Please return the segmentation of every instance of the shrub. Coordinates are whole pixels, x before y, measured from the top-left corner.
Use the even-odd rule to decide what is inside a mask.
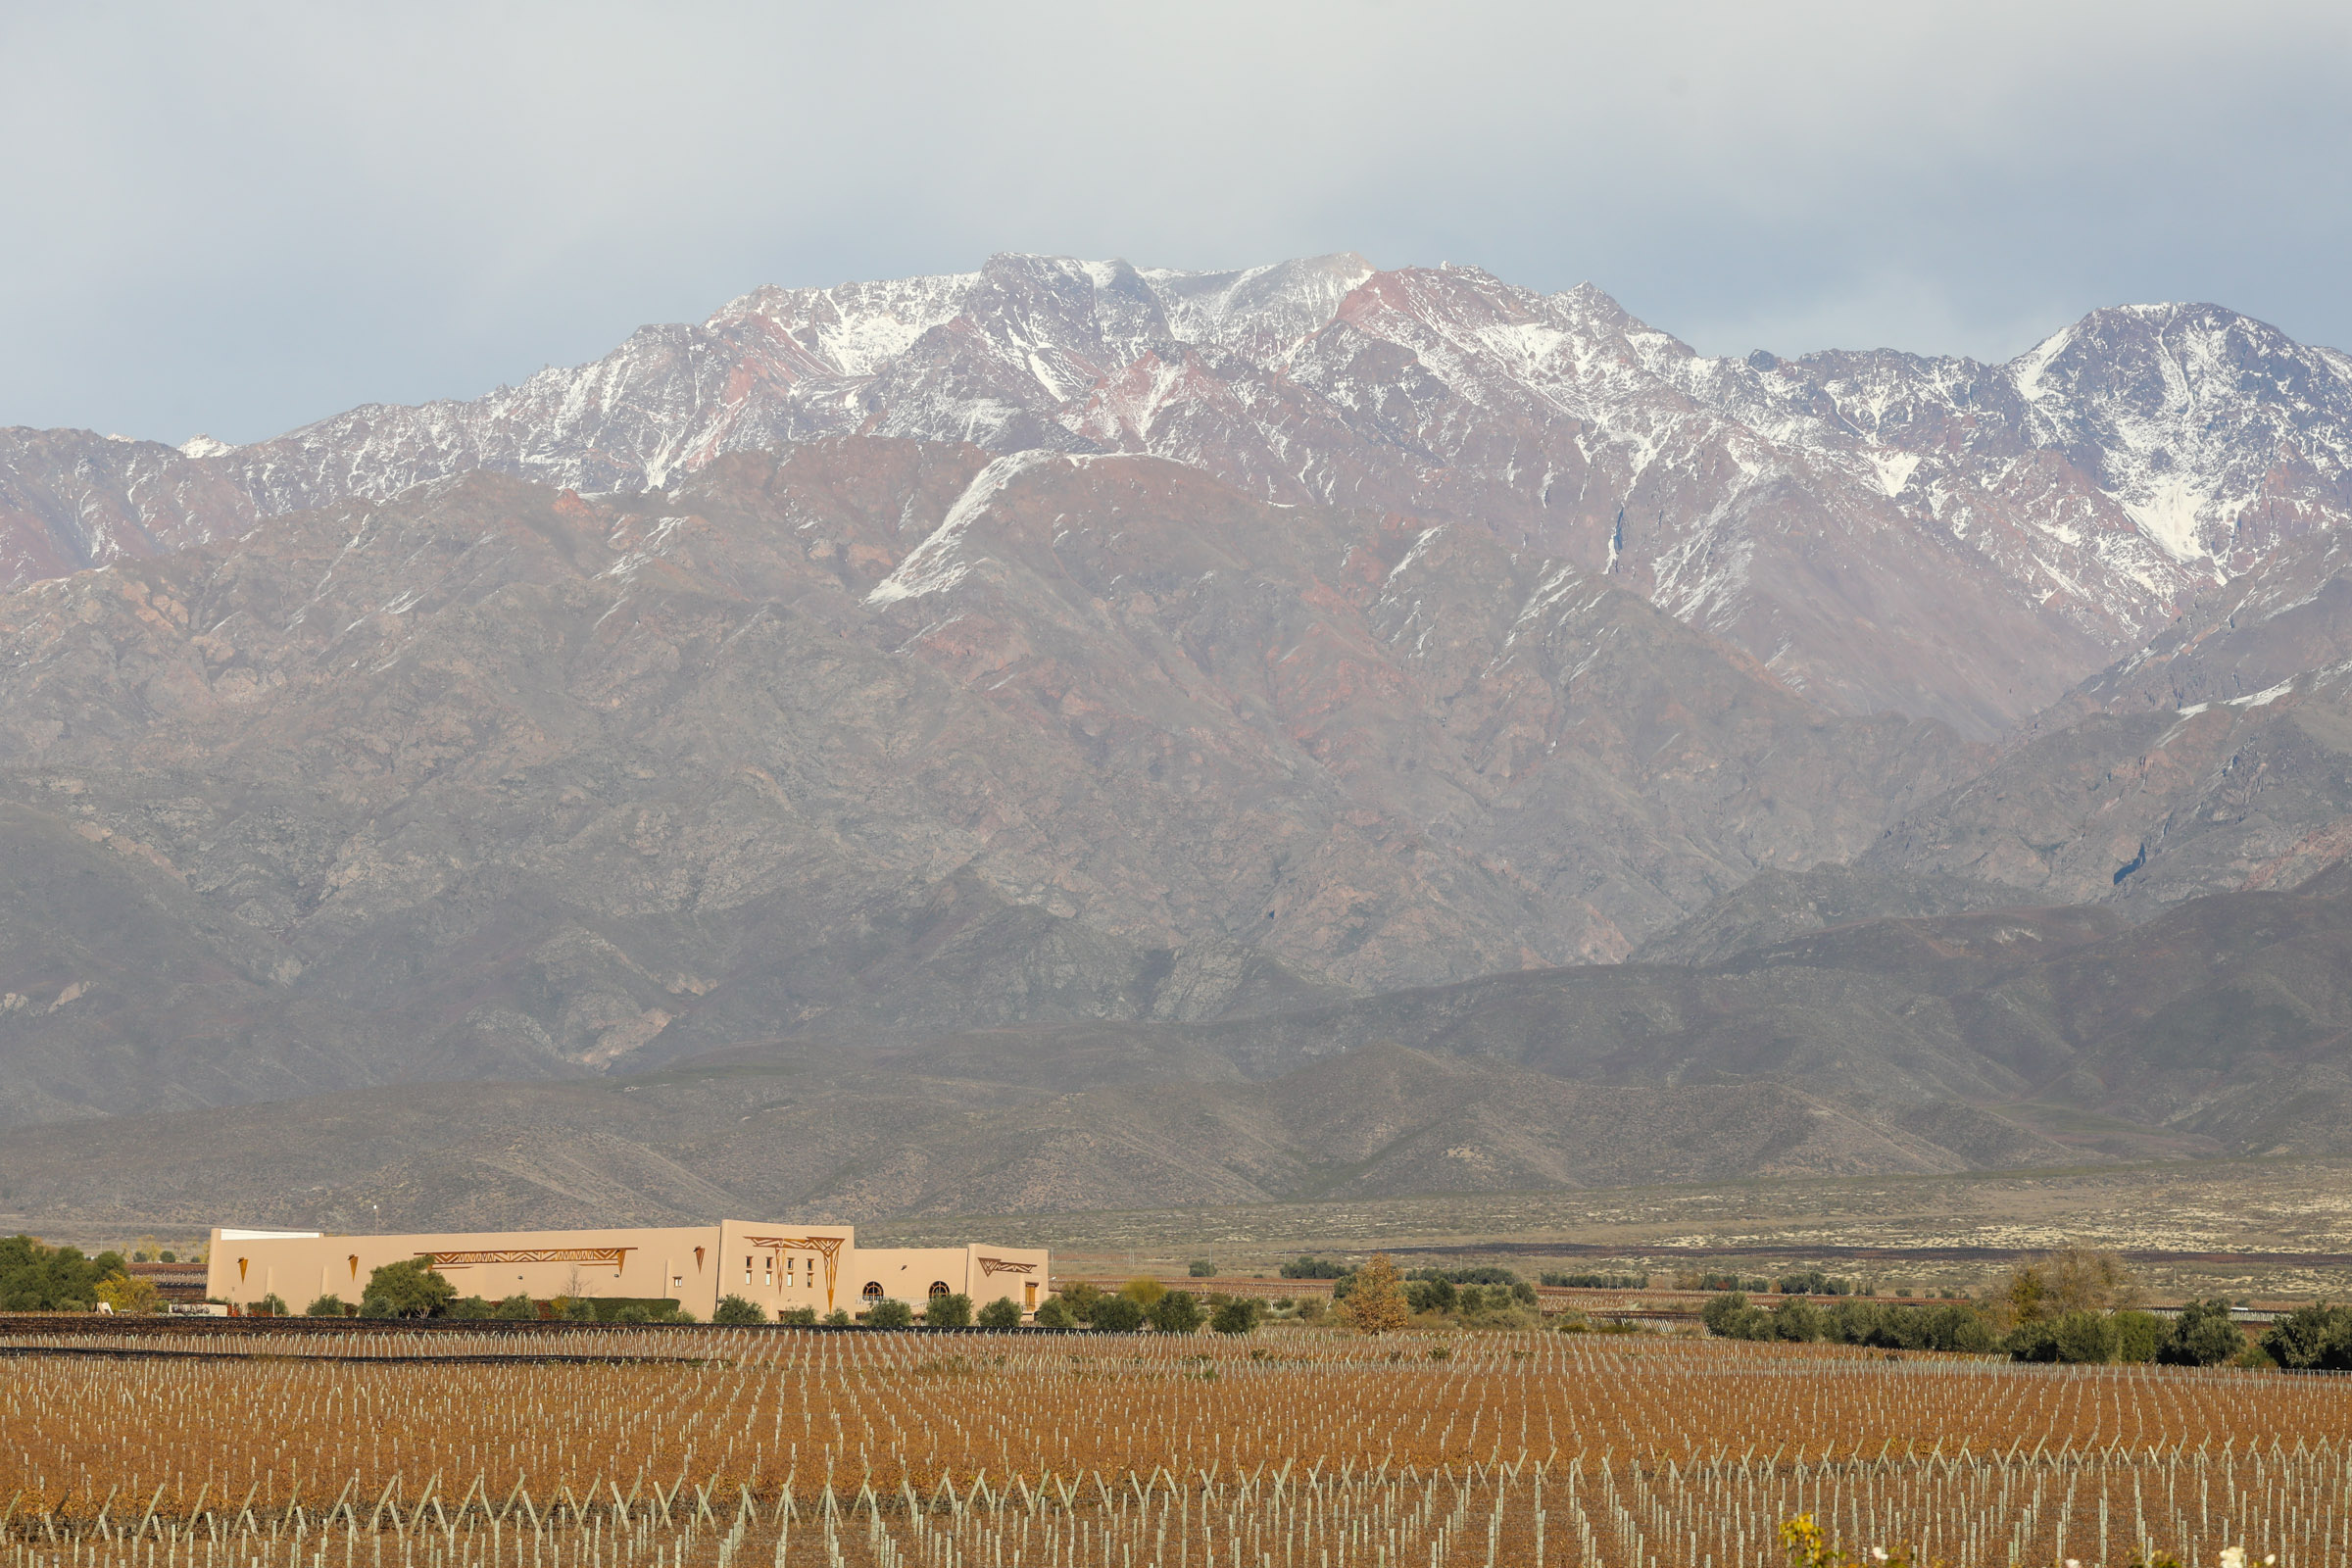
[[[1145,1308],[1131,1298],[1123,1296],[1104,1296],[1096,1303],[1091,1322],[1097,1330],[1121,1333],[1135,1332],[1145,1321]]]
[[[1148,1276],[1137,1276],[1123,1283],[1118,1294],[1130,1298],[1148,1310],[1165,1292],[1166,1288],[1155,1278]]]
[[[312,1301],[305,1310],[305,1316],[316,1318],[342,1318],[350,1315],[351,1310],[338,1295],[326,1294],[318,1297]]]
[[[1280,1277],[1287,1279],[1336,1280],[1349,1272],[1347,1266],[1337,1260],[1302,1254],[1294,1261],[1285,1262],[1279,1266]]]
[[[779,1310],[777,1318],[778,1323],[797,1326],[814,1326],[818,1320],[817,1310],[810,1305]]]
[[[2234,1361],[2247,1348],[2246,1338],[2232,1319],[2228,1301],[2216,1298],[2188,1303],[2174,1321],[2156,1354],[2158,1360],[2171,1365],[2213,1366]]]
[[[2262,1339],[2262,1347],[2278,1365],[2293,1370],[2352,1370],[2352,1308],[2322,1303],[2299,1308],[2275,1323]]]
[[[413,1258],[386,1264],[373,1269],[363,1296],[362,1316],[422,1318],[440,1315],[457,1297],[456,1287],[432,1269],[428,1259]],[[380,1303],[381,1310],[370,1312],[368,1308],[370,1301]]]
[[[1216,1273],[1216,1265],[1210,1258],[1192,1259],[1188,1265],[1188,1276],[1195,1278],[1205,1278],[1214,1277]]]
[[[851,1313],[845,1308],[834,1308],[826,1313],[821,1321],[825,1326],[840,1327],[852,1326],[853,1320]]]
[[[1411,1279],[1404,1287],[1406,1299],[1414,1313],[1446,1312],[1453,1310],[1458,1303],[1459,1294],[1451,1281],[1443,1277],[1432,1279],[1424,1277]]]
[[[273,1292],[269,1293],[247,1307],[248,1315],[274,1317],[283,1317],[291,1315],[289,1305]]]
[[[1711,1333],[1720,1337],[1750,1340],[1766,1338],[1770,1335],[1770,1316],[1752,1305],[1744,1293],[1734,1291],[1714,1295],[1701,1306],[1700,1317],[1703,1326]]]
[[[593,1300],[585,1298],[559,1298],[554,1304],[559,1317],[565,1321],[590,1322],[595,1320],[596,1315]]]
[[[738,1294],[729,1294],[721,1298],[714,1309],[712,1321],[717,1324],[734,1326],[765,1323],[768,1315],[760,1304]]]
[[[1079,1281],[1066,1286],[1059,1294],[1059,1298],[1077,1323],[1091,1323],[1097,1305],[1105,1298],[1104,1293],[1089,1282]]]
[[[930,1297],[925,1309],[925,1322],[931,1327],[956,1329],[968,1328],[972,1323],[973,1307],[970,1296],[960,1293]]]
[[[913,1307],[902,1300],[885,1298],[875,1303],[865,1316],[868,1326],[884,1329],[904,1329],[911,1326],[913,1319]]]
[[[1999,1337],[1992,1322],[1981,1311],[1966,1303],[1953,1303],[1923,1313],[1927,1320],[1925,1348],[1942,1351],[1989,1355],[1999,1348]]]
[[[1152,1305],[1148,1314],[1152,1327],[1159,1332],[1188,1335],[1197,1332],[1205,1316],[1197,1298],[1187,1291],[1173,1291],[1165,1294]]]
[[[1034,1314],[1034,1322],[1038,1327],[1055,1329],[1069,1329],[1077,1326],[1079,1320],[1065,1299],[1059,1295],[1050,1296]]]
[[[652,1310],[644,1303],[632,1301],[617,1308],[609,1320],[615,1324],[635,1326],[651,1324],[654,1320]]]
[[[2153,1314],[2137,1310],[2125,1310],[2113,1315],[2118,1334],[2117,1359],[2127,1363],[2145,1363],[2155,1360],[2167,1335],[2167,1325]]]
[[[470,1295],[452,1300],[442,1315],[455,1319],[464,1320],[480,1320],[489,1318],[492,1314],[492,1303],[478,1295]]]
[[[540,1316],[536,1300],[526,1294],[518,1293],[502,1298],[493,1306],[490,1315],[493,1319],[503,1321],[536,1321]]]
[[[1210,1326],[1214,1332],[1231,1336],[1246,1335],[1257,1328],[1258,1318],[1253,1302],[1243,1299],[1234,1299],[1218,1307],[1210,1321]]]
[[[1802,1296],[1784,1298],[1771,1310],[1772,1336],[1776,1340],[1804,1343],[1815,1342],[1830,1337],[1833,1319]]]
[[[1646,1289],[1649,1283],[1649,1275],[1625,1275],[1594,1272],[1544,1272],[1540,1282],[1546,1287],[1597,1289]],[[1740,1282],[1735,1280],[1732,1284],[1720,1287],[1698,1285],[1691,1288],[1706,1289],[1746,1290],[1760,1293],[1766,1289],[1764,1281]]]
[[[1778,1293],[1786,1296],[1802,1295],[1845,1296],[1853,1293],[1853,1282],[1829,1276],[1818,1267],[1782,1276],[1774,1285]]]
[[[1021,1310],[1017,1302],[1009,1298],[999,1297],[984,1304],[976,1314],[976,1322],[980,1328],[997,1331],[1016,1329],[1020,1326]]]
[[[2078,1309],[2025,1322],[2013,1331],[2006,1342],[2010,1354],[2015,1360],[2089,1364],[2114,1361],[2120,1347],[2120,1334],[2111,1317],[2093,1310]]]

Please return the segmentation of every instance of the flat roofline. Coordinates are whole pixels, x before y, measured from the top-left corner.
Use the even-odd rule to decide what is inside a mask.
[[[218,1230],[219,1239],[225,1241],[241,1241],[289,1239],[322,1239],[326,1233],[317,1230],[282,1230],[221,1227]]]

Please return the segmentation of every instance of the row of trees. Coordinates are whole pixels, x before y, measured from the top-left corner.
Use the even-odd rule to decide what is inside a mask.
[[[1244,1335],[1254,1331],[1264,1319],[1264,1304],[1255,1298],[1212,1293],[1200,1297],[1182,1290],[1170,1291],[1149,1276],[1129,1280],[1116,1292],[1105,1292],[1087,1282],[1076,1282],[1047,1300],[1034,1316],[1038,1326],[1067,1328],[1083,1326],[1105,1332],[1137,1332],[1148,1326],[1155,1332],[1190,1335],[1205,1327],[1219,1334]]]
[[[0,1241],[0,1311],[24,1312],[90,1311],[102,1303],[117,1312],[153,1311],[160,1305],[160,1294],[150,1281],[131,1278],[122,1253],[110,1250],[90,1256],[72,1246],[52,1247],[33,1237],[21,1234]]]
[[[1817,1341],[1894,1348],[2006,1354],[2020,1361],[2082,1363],[2144,1362],[2198,1366],[2274,1360],[2287,1366],[2352,1365],[2352,1308],[2308,1307],[2277,1325],[2259,1349],[2250,1345],[2224,1298],[2192,1302],[2169,1320],[2139,1308],[2140,1291],[2124,1261],[2113,1253],[2069,1247],[2016,1268],[1980,1301],[1884,1303],[1849,1298],[1825,1307],[1801,1296],[1786,1295],[1768,1309],[1736,1290],[1716,1295],[1701,1311],[1702,1320],[1715,1335],[1751,1340]]]

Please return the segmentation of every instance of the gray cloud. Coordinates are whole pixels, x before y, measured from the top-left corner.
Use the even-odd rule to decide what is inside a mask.
[[[463,395],[603,351],[642,320],[693,318],[753,285],[967,269],[996,249],[1066,252],[1207,268],[1352,247],[1385,267],[1455,259],[1544,289],[1591,279],[1659,325],[1713,351],[1879,345],[2004,358],[2086,308],[2128,299],[2215,298],[2310,339],[2352,345],[2342,259],[2352,232],[2352,12],[2325,4],[1648,5],[1258,4],[624,8],[0,8],[0,190],[13,232],[0,257],[0,422],[78,424],[176,440],[197,430],[251,439],[366,400]]]

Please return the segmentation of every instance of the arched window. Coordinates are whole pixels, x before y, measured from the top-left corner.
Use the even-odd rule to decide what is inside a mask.
[[[934,1281],[928,1288],[928,1297],[932,1298],[942,1298],[952,1294],[946,1282],[942,1281]]]
[[[878,1281],[868,1281],[862,1289],[862,1297],[869,1301],[878,1301],[882,1299],[885,1294],[883,1287]]]

